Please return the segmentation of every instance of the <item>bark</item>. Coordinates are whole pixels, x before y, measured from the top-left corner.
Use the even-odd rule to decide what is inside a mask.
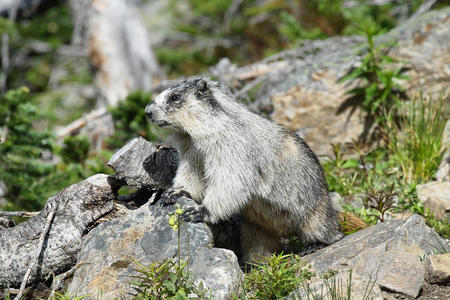
[[[69,269],[75,264],[77,255],[81,248],[82,238],[92,227],[98,219],[113,209],[116,191],[120,185],[115,177],[99,174],[89,178],[82,182],[71,186],[63,190],[54,196],[48,199],[44,209],[36,216],[11,228],[0,229],[0,284],[0,288],[13,287],[19,287],[31,262],[37,258],[37,262],[31,270],[28,282],[30,284],[46,280],[53,274],[59,274]],[[54,210],[54,217],[40,248],[39,239],[45,229],[47,216]]]

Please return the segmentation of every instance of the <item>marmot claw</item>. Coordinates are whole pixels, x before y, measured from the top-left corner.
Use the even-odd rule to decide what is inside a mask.
[[[190,198],[191,198],[190,194],[187,192],[183,190],[175,189],[167,189],[162,195],[160,201],[164,206],[168,205],[172,205],[176,203],[177,199],[183,196]]]
[[[188,207],[184,208],[184,211],[181,217],[183,221],[185,221],[195,223],[204,222],[209,220],[209,212],[204,205],[200,205],[196,207]]]

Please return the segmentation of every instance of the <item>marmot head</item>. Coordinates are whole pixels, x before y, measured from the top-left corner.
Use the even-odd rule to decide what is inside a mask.
[[[224,95],[220,88],[220,83],[203,78],[194,78],[179,82],[164,91],[155,98],[153,102],[146,106],[145,111],[150,121],[161,127],[166,127],[173,130],[184,132],[189,134],[204,129],[209,126],[213,119],[223,108],[218,100]]]

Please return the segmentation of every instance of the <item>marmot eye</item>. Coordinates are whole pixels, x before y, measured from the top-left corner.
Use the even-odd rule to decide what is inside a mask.
[[[177,94],[173,94],[169,97],[169,101],[173,102],[179,100],[179,95]]]

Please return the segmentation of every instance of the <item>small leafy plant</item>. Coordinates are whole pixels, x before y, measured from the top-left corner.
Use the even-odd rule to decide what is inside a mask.
[[[273,254],[268,257],[262,257],[261,262],[255,263],[251,265],[251,270],[246,274],[244,287],[245,291],[242,297],[246,299],[278,299],[289,295],[301,282],[309,279],[314,276],[313,272],[301,262],[299,256],[291,254],[282,254]]]
[[[394,201],[395,194],[394,189],[394,184],[391,184],[388,188],[383,190],[369,193],[365,194],[368,196],[368,206],[378,212],[374,216],[381,222],[385,222],[385,213],[389,210],[393,208],[395,204]]]
[[[361,65],[355,68],[347,75],[339,81],[344,82],[357,79],[359,82],[358,86],[352,89],[347,93],[351,95],[349,101],[356,100],[367,114],[367,118],[371,119],[379,125],[384,122],[385,112],[390,111],[397,106],[398,99],[402,97],[404,89],[397,81],[408,78],[402,74],[404,68],[400,67],[394,68],[392,65],[399,62],[386,54],[393,45],[382,44],[376,45],[375,40],[376,32],[374,27],[370,27],[364,31],[367,43],[367,53],[361,62]]]
[[[169,223],[173,230],[176,230],[178,235],[178,249],[176,259],[175,257],[158,262],[153,262],[148,266],[135,261],[133,262],[138,266],[134,269],[138,272],[138,275],[130,276],[136,280],[131,283],[137,292],[137,299],[148,299],[152,300],[163,299],[178,299],[176,300],[189,299],[189,295],[194,295],[199,299],[207,299],[206,295],[208,291],[203,286],[202,281],[197,285],[195,285],[191,274],[189,270],[189,255],[185,258],[181,258],[181,227],[184,225],[180,217],[183,212],[182,207],[177,207],[175,211],[170,214]],[[189,235],[187,236],[188,244],[188,253],[190,252],[189,247]]]

